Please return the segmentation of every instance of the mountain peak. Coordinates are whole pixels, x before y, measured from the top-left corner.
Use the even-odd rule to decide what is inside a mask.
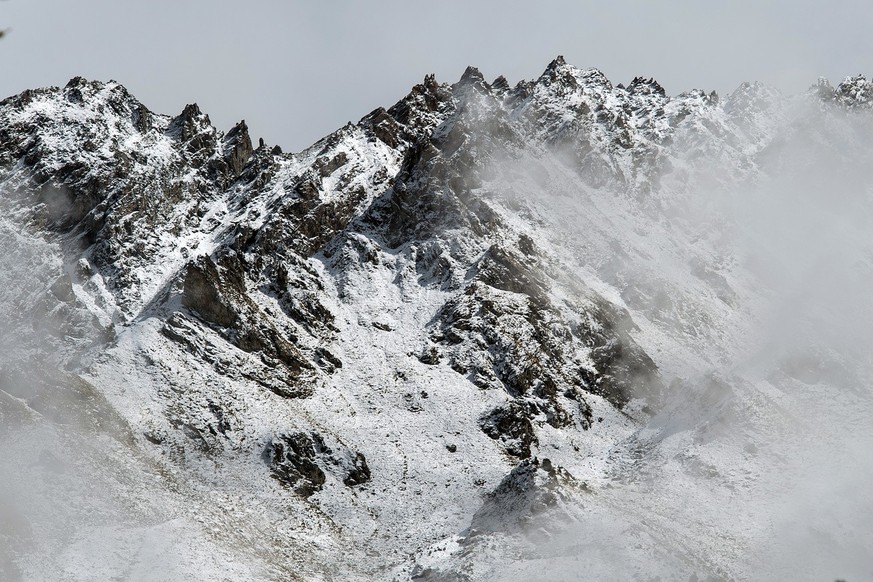
[[[564,57],[561,55],[559,55],[549,63],[546,70],[553,70],[566,65],[567,64]]]
[[[653,95],[666,96],[666,91],[659,83],[652,78],[647,79],[639,76],[634,78],[627,88],[628,93],[640,95]]]
[[[846,77],[834,90],[834,97],[837,102],[845,107],[852,108],[867,108],[873,106],[873,83],[863,75],[859,74],[858,75]]]
[[[484,77],[477,67],[472,66],[468,66],[465,70],[460,79],[460,82],[463,83],[484,82]]]

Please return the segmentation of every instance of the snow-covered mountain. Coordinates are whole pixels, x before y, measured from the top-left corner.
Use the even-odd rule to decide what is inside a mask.
[[[390,109],[378,109],[297,154],[251,140],[244,121],[223,134],[195,104],[174,118],[150,112],[119,84],[72,79],[65,87],[30,90],[0,102],[0,238],[4,243],[0,388],[0,573],[5,579],[440,580],[862,579],[873,575],[870,497],[863,485],[873,476],[869,336],[873,249],[873,83],[857,76],[834,87],[822,80],[802,96],[786,97],[761,84],[744,84],[727,97],[695,90],[672,97],[652,78],[614,86],[597,69],[580,70],[558,57],[535,82],[487,81],[472,67],[452,86],[428,76]]]

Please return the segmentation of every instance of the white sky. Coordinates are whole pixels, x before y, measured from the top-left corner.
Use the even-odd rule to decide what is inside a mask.
[[[455,82],[469,63],[478,66],[489,80],[503,73],[512,84],[524,78],[536,78],[558,53],[579,67],[599,67],[614,83],[630,81],[635,75],[654,76],[672,95],[694,87],[727,93],[745,80],[761,80],[790,93],[802,91],[822,75],[836,82],[851,74],[873,74],[873,3],[860,0],[808,1],[613,0],[603,1],[503,0],[499,1],[331,0],[250,0],[246,2],[219,0],[0,0],[0,27],[10,30],[0,42],[0,95],[5,97],[32,87],[63,84],[74,75],[121,82],[151,110],[175,115],[189,102],[197,102],[221,130],[245,117],[255,140],[260,136],[293,152],[306,146],[348,121],[356,121],[375,107],[391,105],[427,73],[435,72],[439,81]]]

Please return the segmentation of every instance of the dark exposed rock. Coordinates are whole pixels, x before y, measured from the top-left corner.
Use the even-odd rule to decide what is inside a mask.
[[[83,103],[84,99],[82,91],[82,88],[88,85],[88,81],[80,76],[75,76],[69,80],[64,89],[64,95],[67,100],[73,103]]]
[[[344,485],[351,487],[362,484],[370,480],[371,473],[363,454],[358,452],[354,456],[349,462],[348,458],[338,461],[343,466],[343,470],[347,473],[343,480]]]
[[[167,133],[183,142],[187,142],[203,130],[203,115],[198,105],[194,104],[187,104],[180,115],[173,119],[168,128]]]
[[[484,82],[484,78],[481,72],[477,68],[472,66],[468,66],[465,70],[461,77],[460,81],[461,83],[468,82]]]
[[[399,146],[404,137],[402,128],[397,122],[384,108],[380,107],[375,110],[361,120],[362,125],[369,128],[377,138],[390,147],[395,148]]]
[[[340,152],[335,155],[330,157],[326,156],[319,157],[316,161],[313,167],[319,174],[323,178],[333,174],[338,169],[345,165],[348,161],[348,155],[344,152]]]
[[[200,454],[215,457],[228,448],[233,448],[233,443],[230,438],[239,427],[238,421],[231,410],[219,404],[215,400],[209,399],[205,404],[198,407],[174,408],[167,412],[170,425],[184,437],[184,441],[180,442],[179,438],[173,439],[172,444],[166,443],[172,434],[164,434],[158,430],[145,432],[144,436],[150,442],[157,445],[162,445],[171,450],[181,445],[183,449],[189,449],[193,446]]]
[[[312,200],[317,198],[322,190],[322,186],[321,177],[315,172],[310,170],[299,178],[294,187],[294,191],[298,194],[305,200]]]
[[[491,438],[499,441],[508,454],[523,459],[530,457],[531,453],[531,445],[537,443],[527,407],[515,401],[510,401],[495,409],[479,421],[483,432]]]
[[[151,432],[146,432],[142,434],[146,440],[151,443],[155,445],[159,445],[163,444],[164,440],[162,436],[155,434]]]
[[[465,70],[460,79],[452,88],[456,91],[462,91],[468,88],[472,88],[483,94],[490,94],[490,88],[485,81],[483,75],[476,67],[468,66]]]
[[[493,244],[488,250],[478,266],[478,278],[484,283],[494,288],[515,293],[528,295],[537,303],[545,303],[545,286],[537,280],[532,270],[527,267],[501,247]]]
[[[491,90],[497,94],[501,95],[509,91],[510,87],[508,81],[503,75],[499,75],[491,84]]]
[[[253,149],[247,126],[244,120],[233,127],[225,136],[223,142],[224,157],[234,177],[239,175],[252,155]]]
[[[336,370],[343,367],[342,361],[328,350],[320,347],[315,350],[315,360],[318,365],[327,372],[331,373]]]
[[[647,79],[643,77],[635,77],[627,88],[627,92],[637,95],[655,95],[666,96],[666,91],[658,82],[651,78]]]
[[[519,249],[524,255],[531,256],[536,254],[536,248],[532,239],[527,235],[523,234],[519,236],[518,245]]]
[[[210,257],[202,257],[198,261],[190,263],[186,269],[184,280],[183,305],[194,310],[208,322],[224,327],[231,327],[238,321],[238,314],[233,304],[227,296],[229,291],[239,293],[241,281],[220,276],[217,267]],[[231,284],[225,286],[226,281]]]
[[[387,114],[401,127],[398,136],[400,142],[410,144],[416,143],[420,140],[428,138],[430,133],[437,124],[441,122],[443,117],[454,108],[454,100],[449,87],[438,84],[434,75],[427,75],[422,83],[414,86],[409,94],[403,99],[387,110]]]
[[[265,452],[270,468],[272,476],[283,484],[294,489],[298,494],[307,497],[320,490],[325,482],[326,478],[324,471],[318,465],[316,461],[321,457],[331,455],[331,450],[326,448],[322,438],[318,434],[295,433],[287,435],[281,435],[272,441]]]
[[[298,432],[277,436],[270,442],[264,452],[264,458],[268,462],[272,476],[284,485],[294,489],[298,494],[307,497],[322,489],[330,473],[350,488],[369,481],[371,474],[364,455],[353,451],[337,443],[332,447],[327,445],[324,438],[318,433]]]
[[[618,337],[592,349],[591,356],[594,363],[594,371],[583,376],[586,381],[587,390],[595,394],[601,395],[609,401],[620,406],[626,403],[633,397],[640,397],[654,405],[658,404],[662,386],[656,366],[649,356],[635,344],[629,342],[625,335],[624,339]]]
[[[717,297],[728,305],[734,305],[736,300],[736,294],[723,275],[698,258],[691,261],[691,273],[708,284]]]
[[[419,361],[428,365],[436,365],[440,363],[441,359],[441,354],[439,348],[433,345],[429,345],[424,348],[418,357]]]
[[[281,365],[283,369],[280,377],[284,379],[283,384],[265,383],[271,390],[284,397],[304,397],[312,394],[315,366],[307,355],[295,345],[293,337],[288,337],[273,324],[271,320],[247,295],[242,265],[234,255],[225,255],[218,266],[210,257],[202,257],[186,267],[182,301],[183,305],[197,313],[207,323],[214,324],[219,332],[230,342],[242,350],[250,353],[259,352],[268,366]]]

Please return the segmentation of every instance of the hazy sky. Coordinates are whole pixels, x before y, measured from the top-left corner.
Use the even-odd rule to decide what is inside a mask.
[[[601,68],[614,83],[627,82],[636,75],[655,76],[671,95],[694,87],[726,93],[745,80],[761,80],[788,92],[800,92],[822,75],[836,82],[849,74],[873,74],[873,4],[863,1],[752,0],[714,1],[701,0],[529,1],[516,0],[415,2],[411,0],[341,1],[250,0],[244,3],[221,0],[7,0],[0,2],[0,26],[9,32],[0,42],[0,94],[5,97],[30,87],[64,84],[71,76],[120,81],[153,111],[177,114],[188,102],[197,102],[219,128],[225,129],[245,117],[254,137],[297,151],[350,120],[355,121],[379,105],[390,106],[427,73],[435,72],[439,81],[455,82],[468,64],[477,65],[489,80],[503,73],[511,82],[536,77],[558,53],[577,66]]]

